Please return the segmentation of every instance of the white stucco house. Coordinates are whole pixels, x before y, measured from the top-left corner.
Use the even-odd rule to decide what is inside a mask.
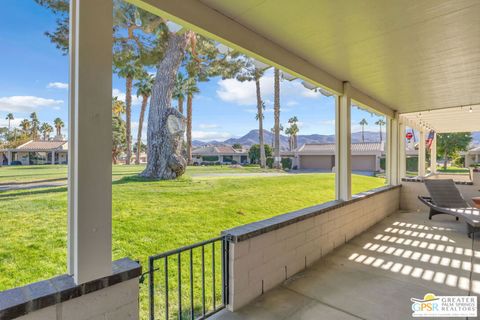
[[[465,167],[467,167],[467,168],[474,164],[480,164],[480,147],[476,147],[469,150],[465,153]]]
[[[230,164],[234,163],[243,164],[250,163],[250,159],[248,153],[248,149],[235,149],[231,146],[205,146],[194,149],[192,152],[192,160],[194,165],[199,165],[203,163],[213,163]]]
[[[5,165],[26,165],[49,164],[68,164],[68,142],[64,140],[56,141],[37,141],[31,140],[15,148],[5,149],[0,149],[0,164]]]

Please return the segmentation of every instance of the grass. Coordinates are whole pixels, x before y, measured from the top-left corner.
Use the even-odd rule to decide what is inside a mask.
[[[191,167],[183,178],[172,181],[144,181],[133,176],[142,170],[142,166],[114,166],[113,173],[113,258],[129,257],[140,261],[145,268],[148,256],[217,236],[226,229],[328,201],[334,199],[334,174],[287,174],[279,176],[217,177],[195,176],[199,174],[239,172],[251,173],[264,171],[254,167],[235,169],[224,167]],[[0,290],[22,285],[61,274],[66,272],[67,187],[53,187],[27,190],[7,191],[0,192],[0,238],[2,242],[0,249]],[[11,181],[43,180],[66,175],[65,166],[41,166],[37,167],[0,167],[0,182]],[[353,175],[353,193],[364,191],[384,185],[385,179]],[[142,284],[142,310],[146,307],[146,287]]]
[[[440,167],[437,167],[437,171],[440,172],[444,173],[461,174],[468,174],[469,172],[469,168],[458,167],[454,166],[447,167],[445,170],[443,166]]]

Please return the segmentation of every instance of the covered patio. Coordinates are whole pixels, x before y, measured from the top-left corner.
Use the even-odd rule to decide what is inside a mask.
[[[246,306],[233,313],[223,311],[212,319],[238,320],[245,319],[347,319],[410,319],[412,312],[410,298],[423,298],[423,294],[433,292],[437,295],[447,296],[456,295],[463,296],[480,294],[479,240],[473,242],[465,236],[465,226],[457,222],[451,217],[441,216],[429,221],[428,215],[410,211],[397,211],[363,233],[285,281],[281,285],[259,297]]]
[[[325,90],[336,97],[335,200],[222,232],[225,243],[222,295],[225,309],[214,316],[218,319],[386,319],[408,319],[412,313],[412,298],[422,299],[425,294],[475,296],[480,293],[478,240],[467,239],[464,223],[446,215],[427,220],[427,208],[417,200],[417,195],[428,195],[422,182],[427,174],[426,137],[429,132],[460,132],[480,129],[480,3],[476,1],[401,0],[395,1],[284,1],[262,0],[240,1],[208,0],[128,0],[134,4],[285,72],[293,78],[302,78],[312,89]],[[128,259],[112,262],[111,123],[112,1],[71,0],[71,102],[69,134],[69,182],[68,275],[15,289],[0,298],[0,318],[45,319],[138,319],[139,280],[142,266]],[[385,187],[353,196],[351,189],[351,103],[385,116],[387,121]],[[406,180],[405,139],[406,126],[420,131],[418,177]],[[478,195],[479,185],[460,183],[458,187],[466,200]],[[147,270],[150,284],[154,284],[154,263]],[[182,318],[182,303],[171,316]],[[149,319],[161,319],[157,313],[150,312]],[[151,297],[159,293],[151,289]]]

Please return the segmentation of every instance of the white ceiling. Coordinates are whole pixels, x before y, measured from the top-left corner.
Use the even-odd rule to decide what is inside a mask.
[[[408,112],[480,104],[480,0],[335,0],[294,0],[199,0],[204,4],[290,52],[343,81],[349,81],[352,85],[371,97],[400,112]]]
[[[410,113],[401,114],[401,120],[408,126],[416,128],[420,127],[424,127],[428,129],[432,129],[439,133],[456,132],[463,132],[480,131],[480,105],[474,105],[472,106],[460,107],[438,110],[434,110]]]

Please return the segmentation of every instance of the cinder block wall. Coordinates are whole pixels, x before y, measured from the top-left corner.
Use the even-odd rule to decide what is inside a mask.
[[[423,182],[413,181],[403,181],[402,184],[400,202],[400,207],[402,210],[423,211],[429,211],[429,208],[418,200],[418,195],[428,196],[429,194]],[[480,192],[479,191],[480,187],[477,185],[457,184],[457,187],[464,198],[468,202],[472,205],[471,198],[474,197],[479,196]]]
[[[237,310],[265,292],[277,286],[290,277],[304,269],[337,247],[342,245],[392,213],[399,210],[400,188],[392,188],[380,193],[370,194],[366,193],[359,196],[363,198],[345,202],[339,207],[337,202],[332,206],[333,210],[324,209],[317,215],[308,212],[308,218],[242,241],[232,242],[230,246],[230,292],[230,302],[228,308],[232,311]],[[268,225],[270,220],[275,221],[275,218],[252,224],[253,225]],[[242,227],[248,231],[249,225]]]
[[[28,314],[16,319],[23,320],[88,320],[98,319],[107,320],[137,320],[139,317],[139,292],[138,277],[112,286],[107,288],[84,295],[77,298],[53,305]]]

